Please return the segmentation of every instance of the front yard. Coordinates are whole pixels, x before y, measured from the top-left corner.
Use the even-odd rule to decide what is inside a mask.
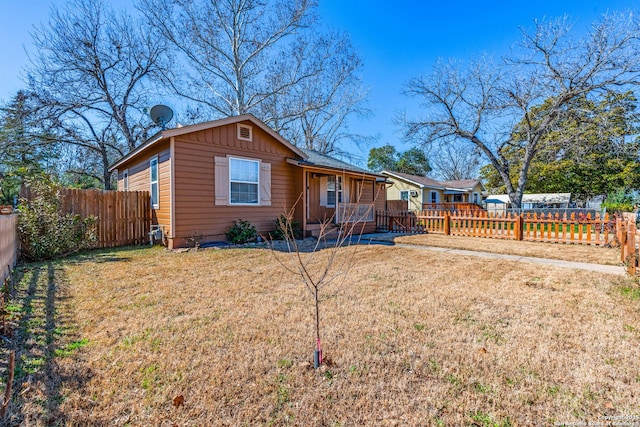
[[[631,279],[557,268],[465,257],[398,247],[372,246],[360,248],[349,277],[322,306],[321,318],[326,365],[316,372],[312,367],[314,340],[312,301],[304,286],[281,268],[266,249],[205,250],[177,254],[158,248],[129,249],[95,252],[62,262],[23,265],[12,315],[16,330],[13,340],[25,348],[18,353],[14,399],[9,410],[9,424],[48,425],[331,425],[439,425],[522,426],[602,420],[606,417],[640,416],[640,366],[637,359],[640,342],[640,294]]]

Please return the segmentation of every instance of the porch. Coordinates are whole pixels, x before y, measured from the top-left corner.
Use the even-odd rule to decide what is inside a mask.
[[[304,176],[306,186],[304,230],[315,238],[321,235],[337,235],[339,225],[361,223],[365,232],[375,231],[375,201],[377,196],[376,192],[377,188],[375,179],[368,177],[349,175],[345,173],[339,174],[328,173],[324,171],[305,171]]]

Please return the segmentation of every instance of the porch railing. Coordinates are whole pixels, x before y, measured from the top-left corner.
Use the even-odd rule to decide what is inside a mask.
[[[374,204],[341,203],[336,212],[336,222],[339,223],[368,222],[373,222],[375,213]]]
[[[442,203],[423,203],[422,210],[454,211],[462,212],[463,211],[486,211],[483,207],[475,203],[463,202],[446,202]]]

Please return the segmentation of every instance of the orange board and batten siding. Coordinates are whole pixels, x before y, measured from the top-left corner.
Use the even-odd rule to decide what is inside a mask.
[[[131,161],[121,166],[118,171],[118,190],[124,190],[123,177],[123,173],[126,169],[128,172],[129,191],[150,191],[150,160],[156,156],[158,159],[158,175],[159,194],[158,209],[151,209],[152,224],[160,225],[166,235],[170,235],[171,227],[171,163],[172,161],[169,141],[164,141],[153,148],[141,158],[135,158]]]
[[[252,141],[247,141],[236,138],[236,125],[234,124],[204,130],[176,137],[174,148],[175,161],[174,182],[175,194],[174,198],[175,204],[174,214],[175,226],[174,246],[183,246],[188,238],[195,235],[203,235],[203,241],[218,241],[225,240],[225,233],[235,220],[242,219],[254,225],[259,233],[264,234],[274,231],[276,218],[293,206],[299,195],[295,192],[302,189],[293,185],[300,177],[300,172],[285,161],[296,154],[254,125],[252,129]],[[262,199],[258,205],[223,205],[217,204],[215,190],[216,158],[224,160],[233,157],[261,161],[261,169],[270,169],[270,199],[268,203]],[[264,188],[259,191],[262,197]]]

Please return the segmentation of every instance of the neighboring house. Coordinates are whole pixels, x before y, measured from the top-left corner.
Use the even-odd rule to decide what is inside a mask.
[[[479,209],[482,202],[482,195],[484,188],[480,180],[439,181],[425,177],[390,171],[384,171],[380,172],[394,183],[387,188],[387,200],[400,200],[407,201],[407,209],[411,210],[434,209],[450,209],[475,207]]]
[[[523,194],[521,206],[521,210],[529,210],[555,208],[569,208],[571,205],[571,193],[542,193],[540,194]],[[500,195],[488,195],[485,201],[487,211],[492,212],[505,212],[512,207],[511,200],[508,194],[502,194]]]
[[[110,170],[118,170],[118,190],[150,190],[152,209],[152,223],[160,227],[169,248],[185,246],[190,237],[202,235],[202,242],[223,241],[228,230],[234,220],[243,219],[255,226],[259,233],[267,233],[276,229],[276,219],[295,206],[294,217],[301,225],[305,234],[317,234],[322,220],[330,219],[336,224],[347,222],[362,222],[365,232],[375,231],[375,211],[385,209],[385,178],[322,154],[296,147],[252,115],[247,114],[199,124],[161,131],[112,165]]]

